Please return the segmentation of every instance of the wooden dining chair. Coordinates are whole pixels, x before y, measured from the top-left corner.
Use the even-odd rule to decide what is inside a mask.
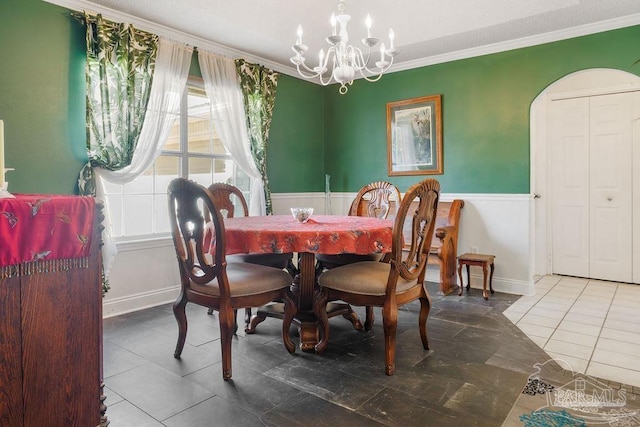
[[[411,187],[404,195],[395,218],[392,241],[392,251],[382,262],[366,261],[346,265],[327,270],[320,275],[318,280],[320,287],[314,302],[314,311],[320,323],[321,338],[314,348],[319,355],[326,350],[329,341],[330,330],[326,307],[328,301],[341,300],[352,305],[382,307],[383,326],[385,339],[385,373],[393,376],[395,369],[395,350],[398,307],[419,298],[420,310],[418,321],[421,338],[424,349],[428,350],[426,322],[431,306],[431,301],[424,282],[429,247],[433,233],[440,190],[440,186],[437,180],[427,179]],[[407,242],[408,250],[403,253],[404,244],[403,231],[405,220],[410,220],[412,225],[411,241]]]
[[[348,215],[353,216],[358,216],[375,217],[381,219],[386,219],[390,212],[394,211],[399,205],[401,201],[401,195],[399,189],[394,185],[388,182],[382,181],[378,181],[367,184],[361,188],[352,202]],[[318,275],[324,270],[361,261],[379,261],[383,254],[377,253],[369,254],[316,254]],[[364,326],[365,330],[371,330],[374,320],[374,315],[372,307],[366,307],[366,317]]]
[[[398,206],[401,200],[400,192],[396,186],[388,182],[380,181],[367,184],[361,188],[352,202],[348,214],[350,216],[358,216],[375,217],[381,219],[386,219],[393,208]],[[320,268],[326,269],[361,261],[370,260],[379,260],[380,254],[317,254],[316,259]]]
[[[288,352],[292,353],[296,350],[289,334],[289,329],[297,308],[290,291],[291,277],[286,271],[277,268],[242,262],[228,262],[225,255],[226,239],[223,219],[211,193],[204,187],[192,181],[182,178],[177,178],[170,182],[168,189],[168,206],[171,231],[180,271],[181,283],[181,291],[172,308],[180,329],[174,357],[180,358],[184,345],[187,331],[186,304],[190,302],[213,309],[218,311],[221,337],[222,365],[223,380],[228,380],[232,376],[231,353],[232,338],[235,331],[235,309],[260,306],[278,299],[284,302],[284,314],[282,326],[282,340]],[[213,245],[205,245],[205,233],[208,229],[212,234]],[[214,247],[213,254],[209,253],[209,247]],[[211,220],[207,224],[206,213]]]
[[[215,205],[219,207],[219,210],[224,218],[231,218],[236,216],[236,210],[239,206],[242,210],[241,214],[244,216],[249,216],[248,206],[243,194],[239,188],[229,184],[223,183],[213,183],[208,188],[214,200]],[[227,257],[229,261],[237,261],[246,262],[278,268],[285,269],[292,275],[294,270],[292,263],[293,253],[290,252],[286,253],[272,253],[250,254],[235,254]]]
[[[236,216],[236,211],[239,207],[241,210],[240,214],[244,216],[248,216],[249,212],[246,200],[242,192],[238,187],[228,184],[219,182],[211,184],[208,189],[212,196],[215,205],[224,218],[231,218]],[[228,262],[244,262],[278,268],[282,269],[286,269],[293,278],[295,270],[293,263],[293,253],[287,253],[242,254],[236,254],[227,256]],[[245,324],[248,325],[251,319],[251,308],[245,308]],[[208,314],[212,314],[213,310],[209,309]]]

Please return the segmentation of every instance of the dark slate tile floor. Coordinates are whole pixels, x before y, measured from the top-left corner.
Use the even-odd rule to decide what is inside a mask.
[[[357,332],[341,317],[331,318],[332,334],[328,350],[321,356],[297,349],[294,355],[287,354],[279,336],[280,320],[268,319],[259,325],[256,335],[246,335],[240,329],[233,344],[233,381],[222,381],[217,313],[210,317],[204,308],[191,304],[187,306],[189,330],[181,361],[173,358],[178,329],[169,304],[104,320],[104,372],[109,420],[112,427],[181,426],[404,426],[501,426],[524,387],[535,363],[545,362],[549,357],[501,313],[519,296],[495,293],[486,302],[478,289],[464,295],[437,296],[436,284],[428,284],[434,304],[427,322],[431,351],[423,351],[417,326],[418,303],[401,307],[398,324],[396,374],[390,377],[384,375],[384,346],[380,311],[376,308],[376,322],[371,332]],[[363,318],[364,309],[353,307]]]

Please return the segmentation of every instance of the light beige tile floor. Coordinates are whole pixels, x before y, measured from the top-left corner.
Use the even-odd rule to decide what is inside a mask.
[[[545,276],[537,282],[535,295],[522,297],[508,308],[504,314],[551,357],[564,360],[574,371],[625,384],[640,387],[640,285],[636,285],[562,276]]]

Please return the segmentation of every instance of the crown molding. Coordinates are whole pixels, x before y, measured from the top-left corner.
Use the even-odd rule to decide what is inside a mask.
[[[278,72],[294,77],[298,77],[297,71],[281,64],[240,50],[234,49],[198,36],[140,18],[106,7],[94,4],[84,0],[42,0],[45,2],[53,4],[75,11],[84,11],[94,14],[99,14],[108,19],[117,22],[125,22],[133,25],[141,30],[145,31],[199,48],[224,56],[235,58],[242,58],[250,62],[257,63]]]
[[[391,67],[390,72],[396,72],[464,59],[534,46],[612,30],[638,25],[640,25],[640,13],[623,17],[546,33],[522,38],[448,53],[440,55],[436,55],[400,63]]]
[[[442,54],[394,64],[387,73],[391,73],[501,52],[528,47],[608,31],[636,25],[640,25],[640,13],[608,20],[503,42]],[[225,56],[236,58],[242,58],[251,62],[258,63],[278,72],[317,84],[321,83],[316,80],[309,80],[301,78],[295,68],[285,65],[236,49],[231,48],[197,36],[146,20],[109,8],[93,4],[85,0],[42,0],[75,11],[86,11],[92,13],[99,13],[111,20],[130,23],[143,30],[213,52]]]

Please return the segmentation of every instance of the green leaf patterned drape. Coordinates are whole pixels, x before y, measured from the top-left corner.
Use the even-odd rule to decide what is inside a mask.
[[[104,20],[101,15],[91,16],[84,14],[81,19],[86,26],[86,43],[87,53],[86,74],[87,90],[86,99],[87,145],[89,160],[80,173],[79,182],[80,194],[95,195],[95,183],[94,166],[110,170],[118,170],[130,164],[142,127],[148,103],[158,44],[158,36],[136,29],[131,25]]]
[[[262,178],[265,192],[266,211],[267,215],[272,214],[272,205],[271,194],[267,172],[267,161],[266,156],[267,144],[275,100],[278,73],[256,64],[251,64],[242,59],[237,59],[236,64],[245,103],[245,107],[248,123],[249,136],[252,154]]]

